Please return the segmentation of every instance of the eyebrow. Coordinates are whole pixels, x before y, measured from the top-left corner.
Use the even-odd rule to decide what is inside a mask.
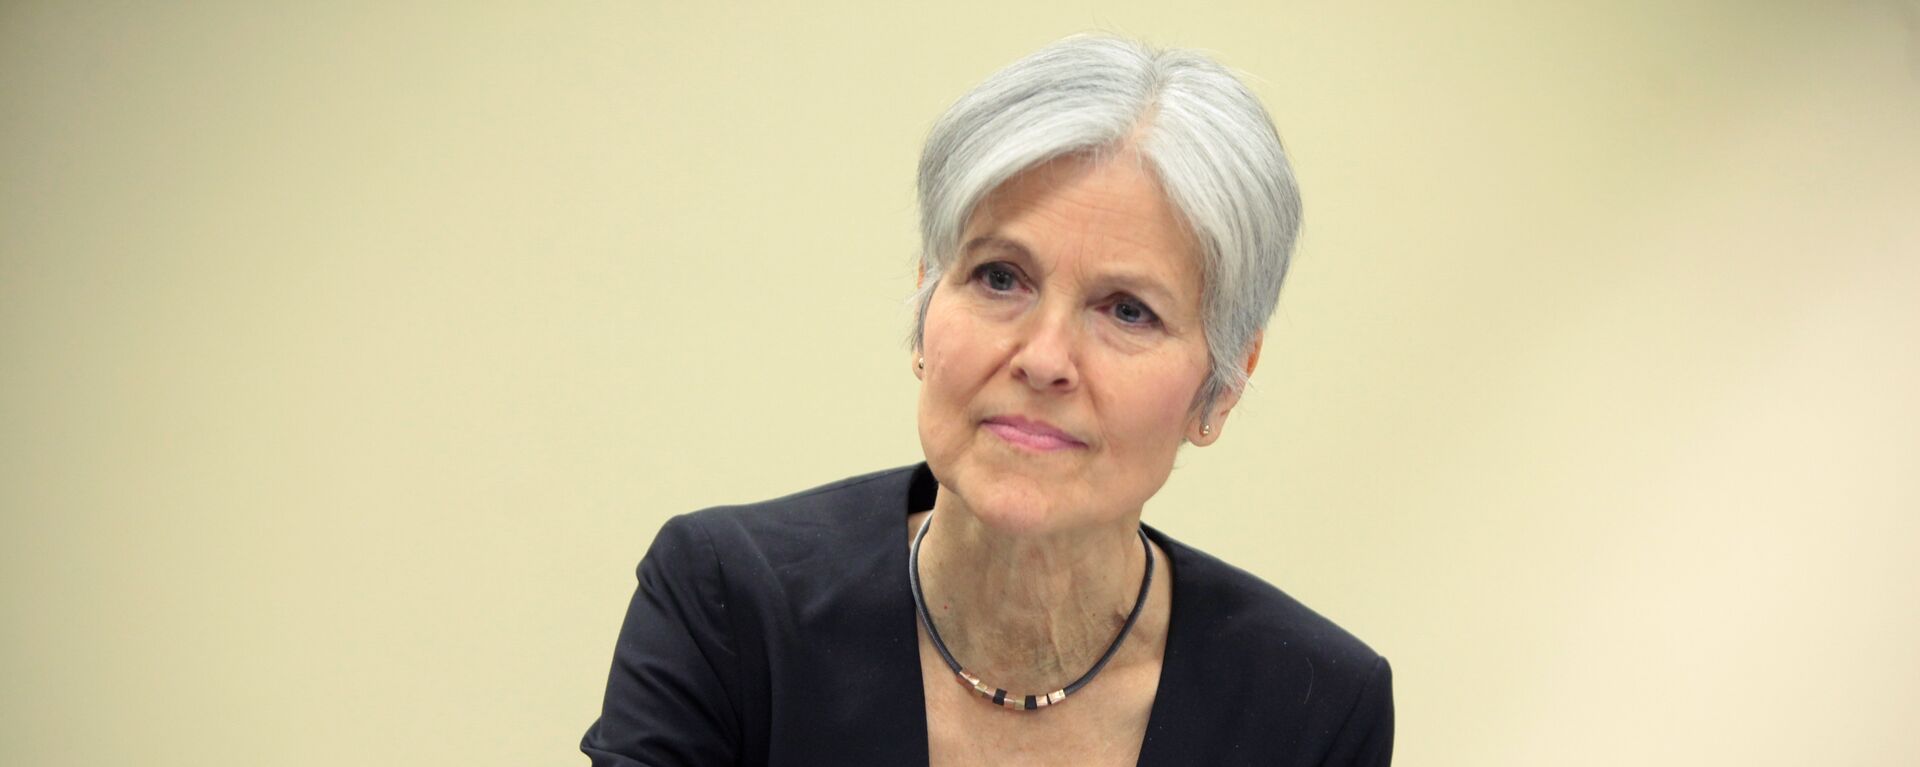
[[[1106,271],[1099,277],[1103,282],[1111,283],[1119,289],[1153,301],[1164,308],[1171,304],[1175,298],[1171,290],[1148,274],[1132,270]],[[1030,262],[1035,261],[1033,251],[1017,239],[995,234],[988,234],[971,239],[961,248],[964,254],[971,255],[977,250],[985,249],[1000,250]]]
[[[1017,240],[997,235],[983,235],[968,241],[962,249],[965,253],[970,254],[977,249],[986,248],[1011,251],[1018,255],[1032,258],[1032,251],[1023,244]]]

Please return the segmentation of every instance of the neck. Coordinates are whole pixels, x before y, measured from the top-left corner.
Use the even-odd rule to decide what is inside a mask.
[[[1063,687],[1086,672],[1111,645],[1139,598],[1146,560],[1138,531],[1138,513],[1107,526],[1038,535],[1009,534],[981,523],[956,496],[944,492],[938,496],[919,559],[922,590],[942,640],[957,660],[971,673],[995,685],[1026,693],[1042,693]],[[1142,644],[1132,637],[1113,662],[1117,666]]]

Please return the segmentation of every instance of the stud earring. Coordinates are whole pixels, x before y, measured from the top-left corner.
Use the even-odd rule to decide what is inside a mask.
[[[924,370],[925,365],[925,361],[923,356],[918,358],[916,365],[918,369]]]
[[[1203,422],[1201,429],[1201,433],[1203,437],[1210,436],[1211,431],[1211,427],[1209,423]]]

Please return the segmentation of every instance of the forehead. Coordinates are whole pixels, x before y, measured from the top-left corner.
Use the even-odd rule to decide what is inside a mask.
[[[1050,269],[1069,261],[1078,269],[1119,270],[1164,282],[1170,291],[1197,297],[1200,278],[1197,243],[1142,157],[1129,150],[1098,158],[1072,156],[1056,159],[1022,172],[987,195],[970,220],[963,238],[964,251],[1025,246]]]

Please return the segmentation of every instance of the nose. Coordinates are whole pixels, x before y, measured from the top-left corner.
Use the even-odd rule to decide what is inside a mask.
[[[1079,380],[1076,361],[1077,327],[1072,321],[1072,312],[1039,311],[1029,318],[1022,343],[1010,363],[1014,377],[1037,391],[1067,392],[1075,388]]]

